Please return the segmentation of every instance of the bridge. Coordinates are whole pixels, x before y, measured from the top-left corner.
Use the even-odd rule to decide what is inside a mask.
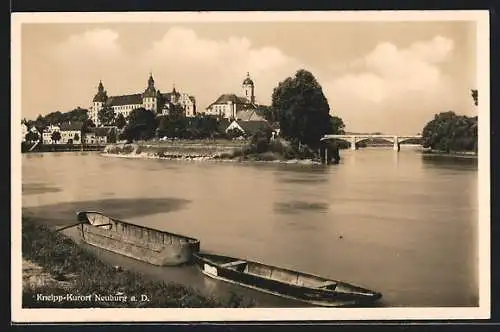
[[[346,141],[350,143],[351,150],[357,150],[357,144],[365,140],[375,138],[382,139],[389,142],[393,144],[393,150],[398,151],[400,150],[400,144],[406,141],[411,140],[418,139],[418,140],[422,139],[422,135],[393,135],[371,134],[351,134],[347,135],[325,135],[321,140],[323,141],[333,139],[337,139]]]

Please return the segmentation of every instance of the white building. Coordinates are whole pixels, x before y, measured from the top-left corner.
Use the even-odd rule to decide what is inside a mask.
[[[26,135],[28,132],[28,126],[26,124],[22,123],[21,124],[21,130],[22,142],[25,142],[26,140]]]
[[[55,131],[60,132],[60,127],[56,125],[49,125],[49,126],[43,129],[42,136],[42,143],[45,144],[54,144],[57,143],[52,140],[52,133],[57,132]]]
[[[64,144],[81,144],[82,142],[82,133],[83,123],[81,122],[71,122],[67,123],[61,124],[60,128],[61,134],[61,143]]]
[[[138,108],[143,108],[151,111],[156,114],[163,113],[164,110],[168,110],[170,104],[175,105],[180,105],[184,110],[185,116],[191,117],[196,114],[196,102],[194,97],[187,94],[177,92],[175,88],[169,93],[161,93],[159,89],[155,89],[154,80],[150,73],[147,87],[143,93],[138,93],[134,94],[108,97],[102,82],[99,82],[98,91],[94,97],[92,106],[90,108],[90,118],[98,127],[100,124],[98,117],[98,112],[105,107],[110,107],[115,111],[115,115],[122,114],[126,119],[131,111]]]
[[[236,119],[238,112],[248,110],[255,110],[259,106],[255,104],[255,98],[254,83],[248,72],[247,75],[242,84],[242,88],[243,96],[238,96],[234,93],[224,94],[220,96],[204,110],[206,114],[218,116],[230,119]]]
[[[69,123],[64,123],[60,125],[51,125],[47,127],[43,130],[42,137],[42,144],[82,144],[82,132],[83,122],[71,122]],[[60,139],[57,141],[53,141],[52,136],[54,132],[60,132]]]
[[[117,127],[100,127],[96,128],[91,128],[84,134],[85,144],[105,144],[113,142],[116,142],[117,134]]]

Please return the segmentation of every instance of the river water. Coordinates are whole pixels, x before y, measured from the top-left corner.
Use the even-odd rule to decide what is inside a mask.
[[[203,251],[224,254],[347,281],[381,292],[383,296],[380,306],[478,306],[477,243],[478,204],[477,199],[478,170],[476,161],[451,158],[423,157],[417,149],[405,147],[398,153],[389,148],[368,148],[356,151],[341,150],[341,163],[337,165],[247,164],[224,162],[176,161],[112,158],[92,152],[74,152],[27,154],[22,155],[23,214],[45,219],[54,225],[64,225],[75,222],[75,210],[96,210],[135,223],[200,238]],[[105,261],[139,271],[152,278],[180,282],[206,293],[223,297],[232,292],[254,298],[258,306],[267,307],[305,306],[299,303],[209,279],[192,267],[157,267],[88,246]]]

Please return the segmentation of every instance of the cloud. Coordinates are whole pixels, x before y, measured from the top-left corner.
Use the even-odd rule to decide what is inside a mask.
[[[393,126],[396,121],[398,126],[411,128],[404,123],[421,121],[425,124],[429,115],[445,110],[454,105],[453,98],[454,91],[451,87],[450,80],[440,66],[447,62],[452,55],[454,44],[453,40],[437,36],[430,40],[416,42],[405,48],[400,48],[392,43],[386,42],[379,43],[372,51],[362,58],[351,61],[346,67],[346,71],[338,77],[328,80],[325,85],[325,89],[332,108],[337,110],[346,117],[348,123],[357,124],[361,127],[386,128]]]
[[[94,29],[88,30],[81,34],[74,35],[62,42],[56,45],[51,51],[51,56],[63,66],[71,65],[74,69],[83,69],[77,65],[84,64],[86,67],[94,65],[104,65],[108,66],[124,58],[124,54],[119,42],[119,34],[111,29]]]
[[[193,30],[177,27],[169,29],[160,40],[153,42],[152,47],[145,51],[140,60],[141,66],[145,68],[153,68],[157,82],[168,83],[168,89],[173,82],[178,86],[197,96],[202,108],[206,106],[221,94],[231,92],[240,94],[242,82],[247,72],[251,74],[256,86],[256,97],[259,102],[269,102],[273,89],[278,82],[291,75],[297,70],[298,60],[288,56],[276,47],[254,47],[248,38],[231,37],[225,40],[216,40],[199,37]]]
[[[156,85],[162,92],[170,91],[175,83],[176,89],[194,95],[197,99],[198,109],[203,109],[216,99],[221,93],[231,93],[242,94],[241,84],[248,71],[256,85],[255,91],[257,102],[269,103],[273,89],[279,81],[294,74],[298,67],[299,61],[285,54],[278,48],[269,46],[255,47],[248,38],[232,37],[222,40],[218,40],[200,37],[191,29],[175,27],[166,31],[160,39],[146,41],[138,47],[130,47],[131,52],[121,46],[119,33],[110,29],[95,29],[74,35],[51,48],[50,55],[58,69],[59,81],[71,83],[59,87],[60,93],[75,94],[75,88],[86,93],[86,102],[82,97],[72,101],[88,107],[98,81],[102,79],[105,87],[110,95],[142,92],[145,88],[149,72],[153,73]]]
[[[342,117],[350,130],[384,131],[394,127],[394,121],[403,132],[420,130],[415,124],[424,124],[433,114],[443,110],[453,109],[465,99],[456,98],[457,87],[441,68],[451,57],[455,46],[453,40],[439,36],[403,47],[387,42],[380,43],[365,56],[353,59],[343,66],[332,63],[330,72],[313,67],[273,46],[255,46],[249,38],[235,36],[224,39],[213,39],[200,36],[193,30],[181,27],[172,27],[159,38],[153,40],[143,39],[140,45],[122,42],[118,32],[111,29],[92,29],[72,36],[56,45],[47,44],[51,61],[46,65],[55,67],[52,92],[56,93],[52,109],[69,110],[76,106],[89,107],[98,82],[101,78],[109,95],[141,92],[145,89],[149,71],[153,72],[157,88],[164,92],[170,91],[174,83],[177,89],[196,96],[198,109],[202,110],[222,93],[241,93],[241,82],[249,71],[256,86],[257,103],[270,103],[273,89],[281,81],[301,68],[312,71],[322,86],[333,113]],[[465,98],[470,97],[465,90]]]

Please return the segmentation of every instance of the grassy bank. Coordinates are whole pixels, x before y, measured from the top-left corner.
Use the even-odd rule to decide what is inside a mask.
[[[317,155],[311,150],[307,148],[297,148],[293,146],[288,142],[280,139],[265,143],[261,142],[243,141],[195,141],[183,140],[163,142],[138,142],[134,144],[113,144],[106,147],[103,152],[104,154],[127,157],[171,159],[209,159],[218,160],[251,161],[286,162],[296,160],[302,160],[319,161]]]
[[[150,280],[138,273],[127,271],[121,271],[105,264],[92,254],[84,250],[69,238],[48,228],[32,219],[23,217],[22,224],[23,286],[23,307],[30,308],[38,308],[49,307],[53,308],[124,307],[153,307],[157,308],[180,307],[246,307],[253,306],[253,302],[233,294],[226,300],[222,301],[212,297],[206,297],[195,290],[181,285],[159,281]],[[132,300],[131,296],[136,296],[136,301]],[[47,296],[43,299],[40,295]]]

